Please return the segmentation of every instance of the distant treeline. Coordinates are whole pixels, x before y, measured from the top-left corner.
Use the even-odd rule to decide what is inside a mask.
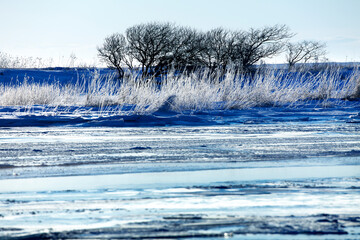
[[[246,31],[234,31],[223,28],[217,28],[204,32],[188,27],[184,27],[169,23],[152,22],[133,26],[126,29],[125,34],[115,33],[105,38],[103,45],[97,48],[100,59],[110,67],[116,69],[121,79],[125,72],[125,68],[130,69],[140,68],[143,76],[157,76],[165,73],[170,69],[178,71],[191,70],[201,68],[207,68],[210,72],[219,71],[224,71],[229,67],[242,71],[248,71],[255,64],[267,58],[273,57],[285,51],[286,55],[286,60],[289,65],[289,69],[293,68],[296,63],[301,62],[317,61],[325,55],[325,44],[314,41],[305,41],[294,43],[288,42],[294,35],[286,25],[278,25],[256,29],[252,28]]]

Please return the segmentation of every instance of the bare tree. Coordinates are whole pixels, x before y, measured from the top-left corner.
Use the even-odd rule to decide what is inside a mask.
[[[326,44],[318,41],[300,41],[302,42],[293,43],[289,43],[287,44],[286,53],[286,59],[289,66],[289,70],[291,70],[295,65],[297,63],[301,62],[306,63],[310,61],[318,61],[322,56],[323,58],[326,54]]]
[[[141,65],[143,76],[148,75],[154,75],[154,66],[161,66],[165,56],[170,54],[174,44],[174,26],[169,23],[155,23],[142,24],[131,27],[126,30],[126,38],[128,42],[129,46],[129,55],[139,62]]]
[[[202,52],[202,59],[203,64],[213,71],[216,69],[225,69],[228,65],[247,71],[253,65],[263,59],[266,58],[272,57],[282,52],[288,39],[294,35],[289,32],[288,26],[283,25],[277,25],[270,27],[266,27],[259,29],[251,29],[248,31],[231,31],[220,28],[213,29],[205,34],[206,47]]]
[[[123,78],[124,74],[123,64],[130,66],[127,56],[127,43],[125,38],[122,34],[116,33],[105,38],[105,40],[102,46],[97,48],[98,52],[98,55],[103,62],[107,64],[107,66],[111,68],[115,68],[118,72],[119,78]]]
[[[199,55],[202,46],[203,38],[199,32],[193,29],[185,27],[178,27],[169,23],[153,23],[136,25],[127,29],[125,37],[120,34],[114,34],[106,38],[103,46],[98,49],[99,57],[110,67],[117,69],[121,78],[124,73],[122,67],[125,65],[131,69],[134,69],[134,62],[140,65],[143,77],[148,76],[152,76],[161,74],[165,72],[171,67],[177,69],[184,69],[188,67],[193,67],[199,65]]]
[[[240,38],[244,38],[238,41],[242,43],[238,45],[237,52],[241,59],[243,69],[247,70],[252,65],[256,63],[265,58],[270,58],[282,52],[287,42],[287,40],[293,36],[286,25],[275,25],[275,26],[260,28],[262,29],[251,29],[246,33],[241,35]]]
[[[237,61],[236,51],[238,43],[240,32],[235,32],[221,28],[217,28],[209,31],[204,34],[204,46],[201,50],[201,62],[208,68],[212,71],[219,68],[224,69],[231,63],[233,63]]]
[[[172,44],[170,47],[168,54],[163,56],[158,66],[161,70],[162,69],[166,71],[170,67],[175,69],[181,71],[188,69],[194,69],[200,65],[200,61],[199,59],[201,51],[203,50],[204,44],[203,45],[204,39],[202,33],[190,28],[186,27],[174,27],[172,33]]]

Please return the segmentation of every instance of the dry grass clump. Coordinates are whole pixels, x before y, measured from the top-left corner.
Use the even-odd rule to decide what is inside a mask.
[[[21,84],[8,86],[0,85],[0,106],[25,106],[38,105],[61,106],[92,106],[104,109],[111,106],[118,106],[119,111],[126,105],[133,105],[132,110],[137,113],[148,114],[156,111],[165,104],[171,110],[180,112],[186,110],[239,109],[263,106],[280,106],[286,104],[294,104],[300,101],[318,99],[324,100],[331,99],[339,99],[360,98],[360,69],[354,69],[345,79],[341,76],[340,69],[327,69],[314,74],[307,72],[299,72],[295,73],[282,70],[267,69],[251,74],[242,74],[230,69],[224,74],[211,74],[207,72],[196,72],[179,74],[171,73],[163,77],[160,82],[153,79],[139,79],[138,73],[130,73],[120,82],[112,75],[101,76],[96,71],[91,79],[81,79],[75,84],[62,85],[58,83],[31,83],[27,77]]]

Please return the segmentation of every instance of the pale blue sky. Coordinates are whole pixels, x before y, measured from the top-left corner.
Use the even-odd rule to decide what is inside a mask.
[[[73,52],[81,61],[93,62],[97,60],[96,47],[100,45],[105,37],[115,32],[124,32],[126,28],[136,24],[154,21],[169,21],[181,25],[190,26],[202,30],[206,30],[220,26],[231,29],[238,29],[245,30],[251,27],[259,27],[278,24],[285,24],[289,26],[292,32],[297,33],[293,40],[315,40],[326,41],[328,46],[328,58],[333,61],[360,61],[360,0],[0,0],[0,51],[19,56],[28,56],[57,59],[68,58]]]

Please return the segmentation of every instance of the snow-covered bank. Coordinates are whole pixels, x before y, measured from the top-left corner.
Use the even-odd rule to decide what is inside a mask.
[[[125,106],[121,109],[117,106],[113,107],[109,107],[105,110],[97,107],[52,107],[48,106],[10,107],[0,107],[0,127],[37,127],[60,126],[89,127],[99,126],[110,127],[135,127],[158,126],[204,126],[238,124],[257,124],[261,123],[266,124],[285,122],[301,122],[305,123],[316,122],[351,123],[360,123],[360,102],[356,101],[348,101],[332,99],[317,101],[310,101],[306,103],[295,105],[289,105],[281,107],[259,107],[247,109],[233,110],[202,110],[197,111],[191,110],[179,112],[168,110],[161,110],[148,114],[143,114],[134,112],[135,106]]]

